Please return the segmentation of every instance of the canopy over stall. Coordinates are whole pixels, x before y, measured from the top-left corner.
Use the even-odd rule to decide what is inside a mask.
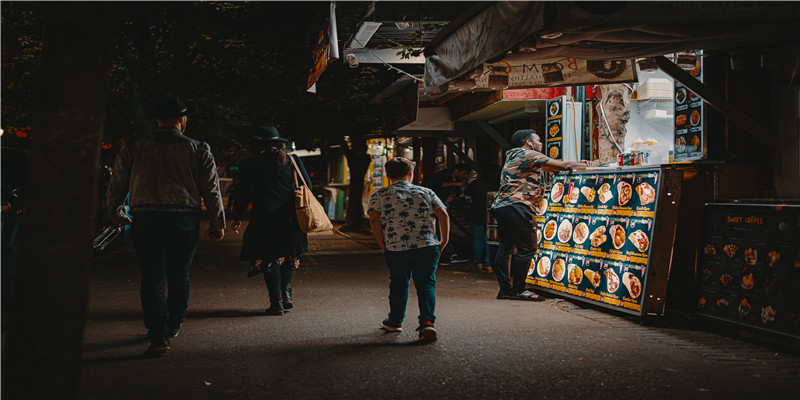
[[[756,46],[796,44],[800,33],[800,3],[794,2],[530,2],[501,1],[478,4],[453,21],[426,46],[425,90],[428,91],[471,72],[486,62],[566,57],[590,60],[618,60],[643,57],[653,57],[680,51],[695,49],[715,50]]]

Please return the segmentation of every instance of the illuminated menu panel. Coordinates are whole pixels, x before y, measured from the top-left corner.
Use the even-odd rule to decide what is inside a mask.
[[[555,175],[549,195],[547,211],[537,223],[542,229],[537,253],[529,271],[528,283],[551,290],[637,312],[642,310],[642,295],[650,254],[658,193],[660,170],[647,171],[566,175]]]
[[[742,324],[784,333],[800,337],[800,207],[793,206],[740,205],[734,204],[712,204],[705,207],[704,234],[699,253],[698,280],[700,287],[697,306],[700,313]]]

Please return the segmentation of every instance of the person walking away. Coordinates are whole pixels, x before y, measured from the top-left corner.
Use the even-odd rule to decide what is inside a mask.
[[[493,273],[493,262],[490,256],[489,246],[487,242],[487,216],[488,212],[487,193],[491,191],[497,191],[499,187],[501,167],[495,164],[491,164],[484,167],[478,179],[473,180],[464,191],[465,196],[469,199],[470,204],[469,219],[473,241],[473,255],[474,263],[480,272]]]
[[[433,190],[434,192],[445,205],[446,210],[448,210],[453,201],[462,196],[462,190],[466,185],[472,169],[468,164],[460,163],[453,168],[439,171],[426,180],[426,186]],[[460,257],[453,245],[442,248],[442,258],[439,265],[447,265],[466,262],[469,261]]]
[[[432,190],[412,184],[415,163],[403,157],[395,157],[387,162],[384,167],[392,185],[378,190],[371,195],[368,210],[371,230],[381,249],[385,251],[385,258],[390,274],[389,294],[390,312],[381,325],[384,330],[391,332],[402,332],[402,323],[405,317],[410,279],[413,279],[417,292],[419,312],[419,340],[423,342],[437,341],[438,335],[434,327],[435,319],[435,274],[442,248],[446,247],[449,239],[449,217],[443,204]],[[438,220],[439,237],[436,233],[434,219]]]
[[[279,136],[278,130],[272,126],[256,128],[256,137],[253,143],[255,156],[246,159],[241,162],[237,179],[238,183],[230,227],[235,233],[239,233],[244,212],[249,203],[253,204],[250,220],[243,237],[240,259],[250,262],[248,278],[262,273],[267,287],[270,305],[265,311],[267,315],[283,315],[285,311],[293,308],[292,287],[293,270],[300,265],[300,256],[308,251],[307,235],[300,229],[296,215],[294,194],[298,184],[303,185],[301,177],[296,177],[291,156],[302,174],[303,179],[310,184],[310,179],[301,160],[297,157],[288,154],[286,144],[290,141]]]
[[[124,144],[115,160],[112,174],[106,194],[106,203],[113,223],[131,224],[134,245],[142,279],[140,293],[144,320],[150,345],[145,353],[153,355],[165,354],[170,348],[170,338],[177,337],[187,312],[190,289],[190,269],[199,239],[201,199],[207,209],[209,217],[208,237],[219,242],[224,236],[225,219],[220,187],[214,159],[208,144],[185,136],[188,118],[197,109],[186,105],[175,96],[156,101],[154,116],[158,125],[150,135]],[[131,219],[124,213],[124,201],[128,193]]]
[[[541,199],[545,192],[542,176],[542,171],[564,171],[598,165],[596,162],[583,161],[577,162],[562,161],[549,158],[541,153],[542,144],[536,131],[528,129],[516,131],[512,136],[512,145],[516,147],[506,152],[506,161],[503,167],[498,195],[492,206],[492,213],[498,224],[499,246],[494,267],[500,288],[496,299],[543,301],[542,297],[525,289],[525,282],[530,265],[537,248],[535,214],[544,214]]]

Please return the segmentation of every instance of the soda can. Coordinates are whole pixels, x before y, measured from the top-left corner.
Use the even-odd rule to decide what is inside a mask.
[[[641,161],[642,161],[641,157],[641,153],[637,152],[631,152],[630,155],[629,165],[632,166],[637,166],[641,165]]]

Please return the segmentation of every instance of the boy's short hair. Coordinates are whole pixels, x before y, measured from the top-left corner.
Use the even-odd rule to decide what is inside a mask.
[[[515,132],[512,136],[511,140],[511,144],[515,147],[522,147],[528,139],[533,141],[532,136],[538,133],[534,130],[530,129],[522,129]]]
[[[416,163],[403,157],[395,157],[390,160],[386,162],[384,166],[386,173],[389,179],[394,180],[400,179],[404,177],[414,170]]]

